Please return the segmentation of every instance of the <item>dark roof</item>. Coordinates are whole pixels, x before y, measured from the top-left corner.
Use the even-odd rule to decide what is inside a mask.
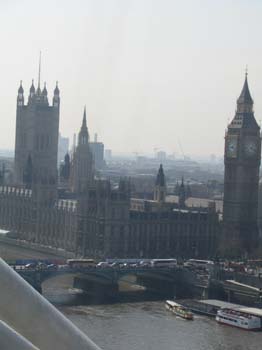
[[[46,87],[46,83],[44,83],[44,87],[42,91],[42,94],[45,96],[47,96],[48,93]]]
[[[259,129],[259,127],[254,116],[253,109],[253,100],[250,93],[247,79],[247,75],[246,75],[243,87],[240,95],[237,101],[237,110],[235,115],[231,123],[230,122],[229,128],[238,129],[242,128],[255,129]]]
[[[32,79],[32,83],[30,89],[30,93],[35,93],[34,81]]]
[[[232,121],[229,126],[229,128],[238,128],[236,129],[243,128],[247,128],[258,129],[259,127],[255,118],[253,112],[251,113],[237,113]]]
[[[22,86],[22,82],[21,80],[20,85],[18,91],[18,93],[23,94],[24,91]]]
[[[54,90],[54,95],[59,95],[60,91],[58,87],[58,82],[56,82],[56,86]]]
[[[247,75],[246,75],[243,87],[240,95],[237,101],[238,104],[242,104],[246,103],[249,104],[253,104],[253,100],[250,93],[247,79]]]

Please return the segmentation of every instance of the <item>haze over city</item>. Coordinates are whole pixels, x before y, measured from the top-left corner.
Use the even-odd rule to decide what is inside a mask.
[[[262,31],[260,17],[262,3],[258,1],[176,1],[172,0],[156,1],[137,0],[63,1],[55,2],[48,0],[40,4],[30,0],[17,2],[0,1],[1,75],[0,93],[1,97],[1,133],[0,148],[13,149],[15,132],[15,104],[20,78],[27,98],[32,77],[37,82],[39,50],[42,51],[41,86],[46,81],[50,100],[57,80],[61,93],[60,131],[63,135],[72,138],[73,133],[78,131],[82,118],[84,105],[87,105],[87,121],[91,138],[96,131],[106,147],[116,152],[130,153],[134,152],[153,153],[155,148],[180,155],[179,140],[186,155],[196,155],[223,154],[224,133],[229,121],[233,118],[236,100],[242,88],[246,64],[248,64],[250,90],[255,102],[255,114],[258,122],[262,115],[262,74],[261,57],[262,45],[257,35]]]

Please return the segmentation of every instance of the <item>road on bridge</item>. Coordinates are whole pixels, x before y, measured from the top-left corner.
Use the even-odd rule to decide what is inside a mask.
[[[61,256],[56,255],[48,253],[39,252],[34,250],[23,247],[20,247],[4,243],[5,242],[0,242],[0,257],[5,260],[9,260],[28,259],[44,259],[46,258],[61,259]]]

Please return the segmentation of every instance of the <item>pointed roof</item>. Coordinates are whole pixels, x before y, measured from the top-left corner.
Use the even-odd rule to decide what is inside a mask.
[[[240,95],[237,101],[238,104],[253,104],[253,100],[250,93],[248,83],[247,77],[247,73],[246,72],[244,84]]]
[[[83,120],[82,123],[82,128],[87,128],[86,113],[86,105],[84,108]]]
[[[237,106],[236,113],[233,119],[229,125],[229,129],[238,129],[242,128],[249,129],[259,129],[259,127],[254,116],[253,109],[253,100],[250,93],[248,83],[247,76],[247,72],[246,72],[244,84],[240,95],[237,101]]]
[[[157,186],[165,186],[165,177],[162,164],[160,164],[160,165],[157,176],[155,184]]]
[[[42,94],[45,96],[47,96],[48,93],[46,87],[46,81],[44,84],[44,89],[43,87]]]
[[[60,91],[58,87],[58,81],[56,81],[56,86],[54,90],[54,95],[59,95]]]
[[[32,83],[30,89],[30,93],[35,93],[34,81],[32,78]]]
[[[86,108],[85,106],[84,111],[83,118],[81,127],[80,131],[78,135],[78,144],[88,144],[89,137],[87,125],[86,116]]]
[[[20,84],[18,91],[19,94],[23,94],[24,92],[24,90],[22,86],[22,81],[21,79]]]

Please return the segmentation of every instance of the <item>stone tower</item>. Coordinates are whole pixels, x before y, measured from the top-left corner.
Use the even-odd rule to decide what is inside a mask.
[[[243,88],[237,102],[237,107],[235,115],[233,119],[229,125],[225,135],[225,145],[224,162],[225,166],[224,183],[223,224],[223,235],[222,250],[230,250],[232,254],[238,255],[252,252],[256,244],[258,236],[257,219],[258,195],[259,170],[261,155],[261,145],[260,128],[255,119],[253,109],[253,101],[250,93],[246,74]]]
[[[24,102],[24,91],[21,83],[18,91],[16,119],[15,159],[15,184],[30,187],[34,184],[57,184],[57,153],[58,143],[59,113],[60,99],[58,86],[54,89],[53,104],[49,105],[47,88],[46,90],[46,83],[41,91],[40,80],[36,91],[32,81],[27,105]]]
[[[178,199],[179,207],[181,208],[185,208],[186,206],[186,189],[184,183],[184,179],[182,176],[181,186],[180,184],[178,196],[179,197]]]
[[[165,177],[162,165],[161,163],[159,169],[157,176],[155,184],[154,193],[154,200],[160,202],[165,202],[166,196],[166,184]]]
[[[73,155],[72,168],[71,176],[72,192],[78,193],[86,191],[89,184],[93,181],[94,177],[94,166],[92,154],[89,143],[89,135],[87,126],[86,115],[86,109],[85,107],[82,124],[80,131],[78,135],[78,141],[77,146]]]

